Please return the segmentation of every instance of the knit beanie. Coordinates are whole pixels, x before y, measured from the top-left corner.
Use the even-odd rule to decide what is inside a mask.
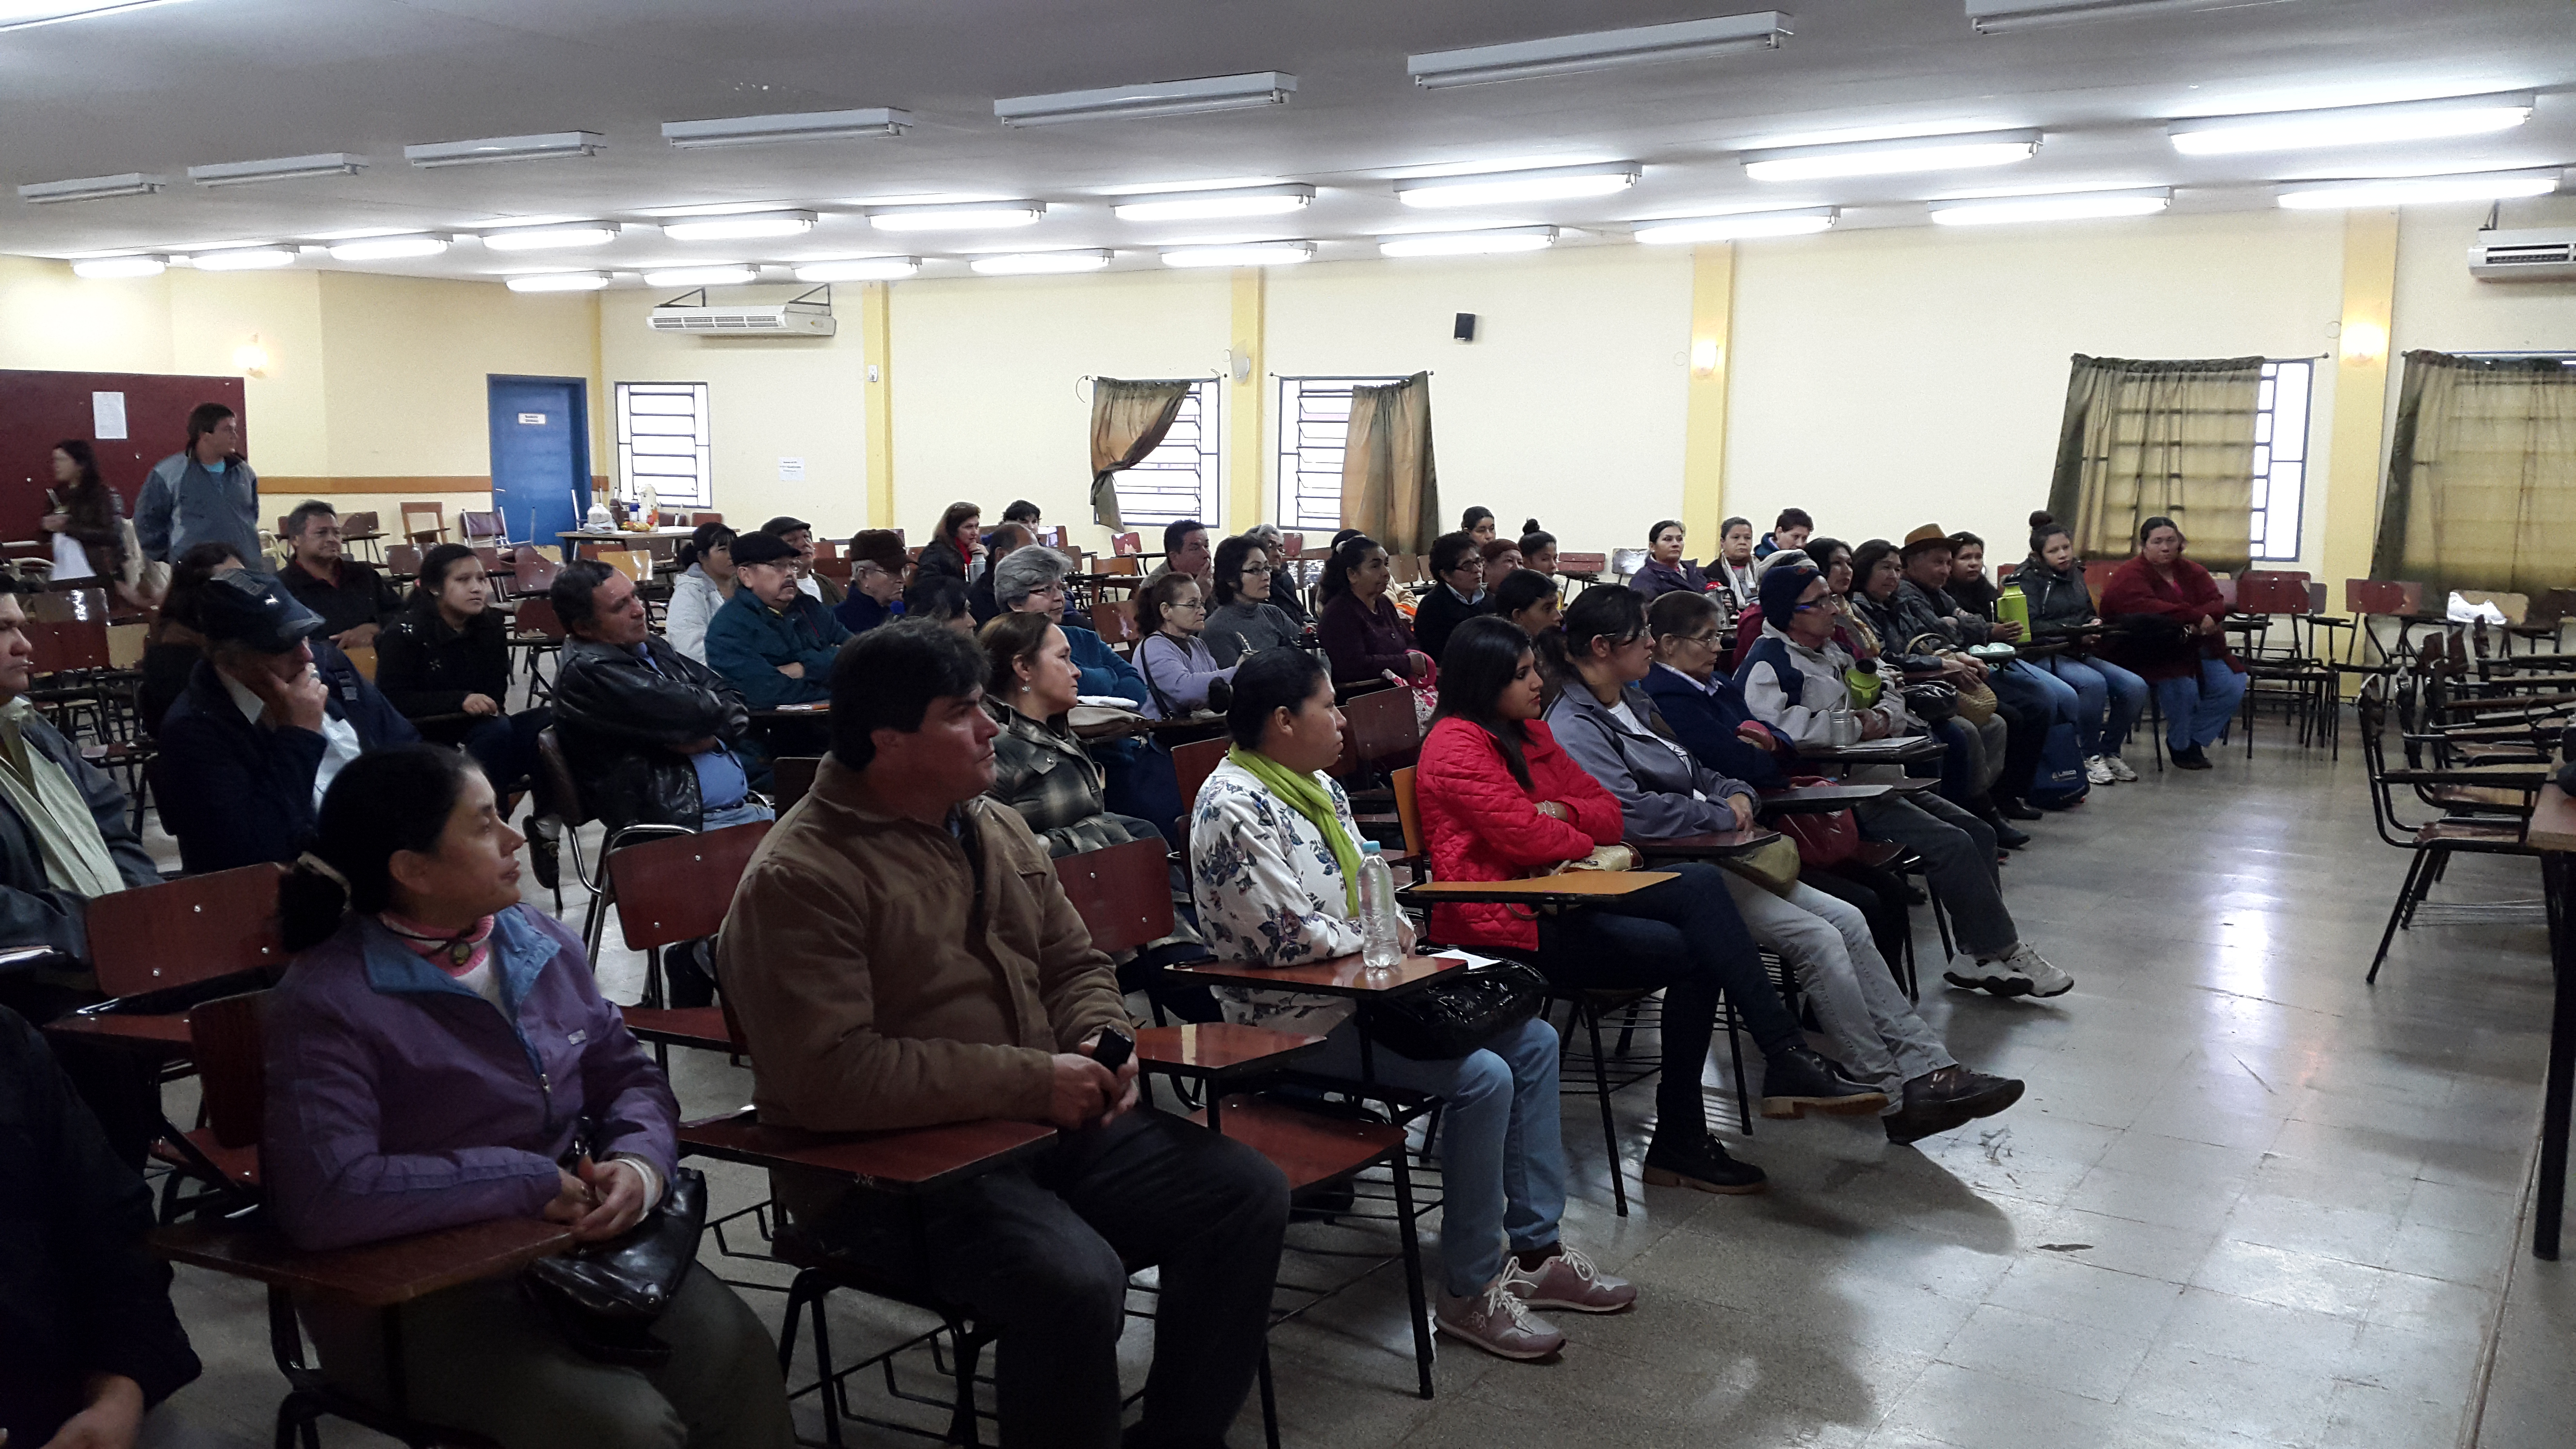
[[[1821,576],[1812,563],[1802,562],[1788,567],[1774,567],[1765,571],[1759,583],[1759,602],[1765,622],[1787,633],[1798,602],[1812,581]]]

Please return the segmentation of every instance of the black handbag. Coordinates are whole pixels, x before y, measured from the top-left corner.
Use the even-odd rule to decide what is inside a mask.
[[[1544,1004],[1548,982],[1537,970],[1517,962],[1503,961],[1446,976],[1435,985],[1371,1006],[1362,1016],[1362,1028],[1374,1043],[1415,1061],[1452,1060],[1467,1056],[1498,1035],[1533,1018]]]
[[[1902,693],[1907,710],[1928,725],[1935,725],[1957,716],[1958,693],[1951,685],[1938,682],[1926,682],[1904,686]]]
[[[536,1262],[522,1276],[523,1291],[542,1307],[573,1347],[594,1360],[652,1370],[667,1363],[672,1349],[650,1332],[695,1263],[707,1208],[705,1177],[698,1169],[682,1167],[675,1171],[661,1204],[620,1237]]]

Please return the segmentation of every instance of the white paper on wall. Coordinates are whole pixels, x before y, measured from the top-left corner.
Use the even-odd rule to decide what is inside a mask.
[[[94,391],[92,395],[93,403],[93,439],[101,441],[126,439],[128,435],[125,394],[120,391]]]

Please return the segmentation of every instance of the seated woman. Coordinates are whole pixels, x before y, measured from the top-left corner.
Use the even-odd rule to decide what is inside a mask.
[[[1558,629],[1561,618],[1560,595],[1555,581],[1548,575],[1523,567],[1505,578],[1495,590],[1495,613],[1521,630],[1525,636],[1535,640]]]
[[[2134,782],[2139,778],[2119,754],[2143,711],[2148,689],[2143,678],[2096,652],[2099,636],[2067,636],[2065,650],[2039,659],[2035,664],[2075,689],[2079,697],[2077,731],[2088,780],[2097,785]],[[2046,511],[2031,514],[2030,554],[2015,574],[2015,583],[2022,589],[2034,628],[2065,629],[2100,624],[2070,533]]]
[[[1725,612],[1732,615],[1757,605],[1753,526],[1747,518],[1731,517],[1722,522],[1719,556],[1706,571],[1710,592],[1718,597]]]
[[[1021,524],[1006,522],[986,536],[982,568],[969,588],[969,610],[978,628],[1000,612],[992,581],[992,567],[1012,553],[1035,544],[1034,531]]]
[[[1263,523],[1246,530],[1242,537],[1262,550],[1272,569],[1270,590],[1266,601],[1282,612],[1300,633],[1312,627],[1314,622],[1299,594],[1299,586],[1294,576],[1297,560],[1291,556],[1286,546],[1284,532],[1277,524]]]
[[[2186,540],[2172,520],[2158,515],[2141,525],[2139,553],[2113,573],[2101,600],[2101,615],[2116,622],[2131,621],[2156,632],[2131,631],[2104,652],[2152,687],[2167,724],[2167,749],[2178,769],[2211,769],[2204,747],[2223,735],[2249,684],[2242,664],[2231,654],[2222,626],[2228,608],[2208,570],[2183,556]]]
[[[1523,567],[1547,577],[1553,577],[1556,571],[1558,546],[1555,535],[1540,528],[1538,519],[1532,518],[1525,521],[1524,530],[1517,544],[1523,559]]]
[[[1392,1086],[1437,1094],[1446,1106],[1438,1141],[1445,1195],[1435,1316],[1440,1331],[1506,1358],[1535,1359],[1557,1352],[1564,1335],[1527,1311],[1537,1306],[1614,1313],[1634,1303],[1634,1287],[1604,1274],[1559,1238],[1566,1167],[1560,1134],[1557,1033],[1535,1017],[1510,1028],[1459,1059],[1416,1061],[1379,1045],[1373,1050],[1375,1077]],[[1190,876],[1202,930],[1222,957],[1259,965],[1288,966],[1354,955],[1363,945],[1358,916],[1359,834],[1341,787],[1323,772],[1340,756],[1341,719],[1325,669],[1304,650],[1273,650],[1249,659],[1237,676],[1228,722],[1235,746],[1199,791],[1189,834]],[[1326,1045],[1300,1068],[1346,1079],[1360,1075],[1358,1027],[1347,999],[1226,986],[1217,992],[1231,1020],[1326,1038]]]
[[[1650,528],[1648,557],[1627,585],[1649,600],[1671,591],[1705,592],[1709,586],[1708,580],[1696,566],[1684,563],[1685,529],[1681,521],[1668,519],[1657,522]]]
[[[419,744],[362,755],[335,778],[320,813],[318,839],[280,886],[281,932],[294,959],[264,1008],[266,1197],[274,1220],[296,1247],[316,1252],[503,1218],[544,1218],[589,1244],[619,1237],[658,1204],[674,1170],[676,1103],[667,1081],[595,988],[581,941],[552,918],[519,905],[518,834],[500,817],[488,779],[454,751]],[[748,1307],[705,1268],[692,1265],[650,1333],[673,1351],[660,1368],[616,1366],[587,1357],[525,1297],[516,1275],[466,1284],[400,1306],[398,1341],[409,1402],[443,1424],[485,1435],[507,1449],[688,1444],[780,1448],[794,1441],[774,1344]],[[388,1339],[380,1313],[300,1303],[327,1376],[363,1400],[384,1401]]]
[[[1513,573],[1524,568],[1524,557],[1516,540],[1491,539],[1480,546],[1479,553],[1483,569],[1481,585],[1487,600],[1492,600],[1501,583]]]
[[[1139,592],[1137,624],[1142,638],[1137,650],[1136,665],[1149,690],[1144,712],[1152,719],[1175,719],[1210,708],[1211,687],[1231,680],[1235,668],[1219,666],[1203,636],[1207,613],[1197,580],[1186,574],[1173,573],[1159,577]]]
[[[1385,548],[1363,534],[1351,532],[1334,547],[1322,575],[1321,588],[1325,600],[1320,614],[1319,634],[1337,689],[1371,688],[1392,678],[1396,682],[1419,680],[1431,672],[1431,660],[1416,648],[1412,632],[1387,595],[1392,573]]]
[[[717,610],[729,600],[740,585],[729,551],[738,534],[720,522],[699,525],[677,556],[683,571],[674,579],[665,620],[665,635],[682,655],[704,664],[707,626]]]
[[[1124,702],[1142,713],[1151,695],[1134,665],[1111,650],[1081,612],[1068,613],[1065,579],[1071,565],[1061,552],[1033,545],[1006,557],[994,570],[996,601],[1006,613],[1036,613],[1064,627],[1079,680],[1079,695]],[[1092,742],[1088,750],[1106,772],[1108,805],[1120,813],[1152,821],[1177,845],[1182,802],[1170,754],[1146,738],[1130,737]]]
[[[540,706],[510,716],[505,708],[510,682],[509,625],[504,615],[490,607],[489,583],[479,556],[464,544],[440,544],[424,555],[417,584],[404,614],[378,636],[377,686],[430,742],[462,747],[481,764],[497,790],[508,791],[535,776],[538,735],[552,723],[552,709]]]
[[[1268,648],[1297,644],[1304,627],[1274,602],[1274,581],[1280,577],[1279,555],[1255,536],[1249,534],[1221,540],[1215,551],[1211,570],[1215,602],[1206,619],[1202,637],[1219,666],[1231,667],[1250,654]]]
[[[1415,647],[1436,661],[1441,657],[1450,633],[1462,622],[1490,611],[1490,601],[1485,592],[1483,562],[1476,539],[1467,532],[1454,532],[1434,540],[1427,558],[1433,581],[1416,608],[1412,626]]]

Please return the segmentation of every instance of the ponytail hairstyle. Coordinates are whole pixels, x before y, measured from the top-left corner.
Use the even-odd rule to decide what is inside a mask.
[[[1519,541],[1519,548],[1525,560],[1532,558],[1541,550],[1554,547],[1558,541],[1555,535],[1544,530],[1539,526],[1539,520],[1532,518],[1525,521],[1524,529]]]
[[[699,525],[689,539],[681,545],[676,554],[676,561],[680,568],[685,569],[700,564],[707,554],[718,548],[729,549],[738,536],[737,532],[719,521]]]
[[[1368,552],[1381,546],[1374,540],[1357,530],[1345,530],[1346,535],[1336,543],[1322,571],[1320,586],[1321,598],[1327,603],[1350,590],[1348,575],[1365,557]]]
[[[1512,684],[1522,656],[1535,657],[1532,641],[1507,619],[1481,614],[1461,622],[1451,634],[1440,661],[1441,687],[1433,719],[1456,718],[1479,729],[1494,741],[1516,783],[1525,791],[1533,788],[1525,754],[1526,724],[1506,717],[1495,707],[1501,691]]]
[[[445,747],[415,744],[366,752],[335,775],[318,813],[316,836],[281,883],[279,908],[282,943],[290,954],[303,951],[336,935],[349,913],[374,914],[390,906],[394,887],[389,861],[398,850],[435,854],[463,790],[466,773],[479,768],[468,755]]]
[[[2060,535],[2071,537],[2071,532],[2063,525],[2058,523],[2048,511],[2035,511],[2029,515],[2029,553],[2032,558],[2040,558],[2050,538]]]

